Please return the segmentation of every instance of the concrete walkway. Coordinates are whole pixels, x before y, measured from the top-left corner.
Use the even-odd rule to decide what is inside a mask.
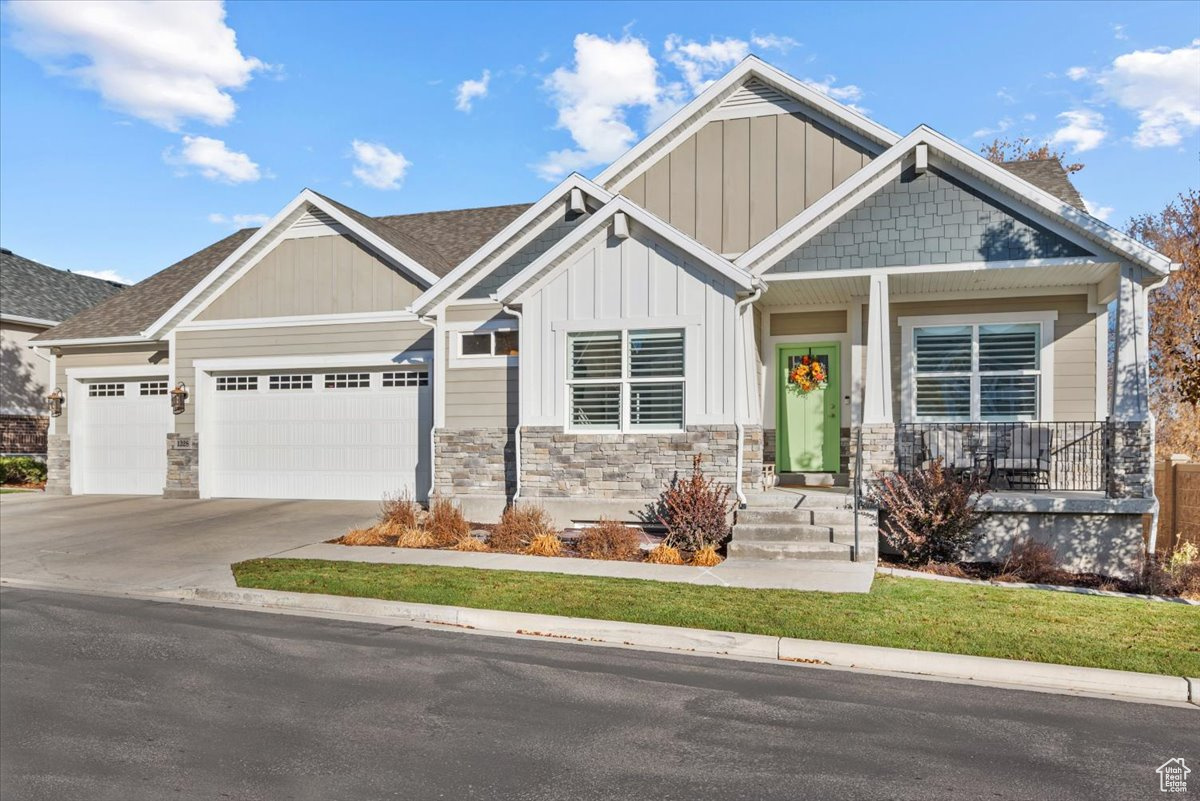
[[[828,562],[806,562],[798,560],[748,560],[730,559],[713,568],[706,568],[571,558],[558,558],[495,553],[480,553],[384,547],[347,546],[322,543],[307,545],[275,554],[279,557],[395,564],[429,565],[641,579],[704,585],[837,592],[868,592],[875,573],[875,563]]]

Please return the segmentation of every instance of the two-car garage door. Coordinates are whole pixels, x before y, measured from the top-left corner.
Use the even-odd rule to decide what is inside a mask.
[[[423,366],[328,371],[216,372],[206,376],[207,387],[200,412],[204,419],[200,440],[203,495],[210,497],[349,499],[378,500],[384,494],[406,489],[415,496],[423,495],[429,483],[429,436],[432,419],[429,377]]]

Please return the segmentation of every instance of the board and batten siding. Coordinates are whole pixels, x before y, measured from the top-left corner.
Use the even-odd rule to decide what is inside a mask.
[[[69,433],[68,422],[72,405],[82,399],[72,397],[67,375],[67,369],[84,368],[113,368],[113,377],[120,377],[119,368],[129,367],[141,371],[148,366],[161,367],[163,376],[169,375],[170,361],[168,346],[164,341],[142,345],[122,346],[109,346],[102,348],[63,348],[55,363],[55,385],[68,394],[67,402],[63,404],[63,413],[56,421],[56,433],[61,434]],[[169,402],[164,398],[163,403]]]
[[[406,275],[347,235],[327,235],[282,240],[253,267],[219,295],[196,319],[203,320],[241,319],[280,316],[350,313],[402,310],[424,291]]]
[[[567,331],[572,330],[604,330],[682,327],[685,331],[685,424],[733,423],[734,409],[733,365],[735,285],[707,268],[694,264],[659,237],[631,221],[631,236],[623,240],[610,236],[607,226],[553,269],[548,279],[524,296],[521,383],[522,423],[529,426],[564,426],[566,421]]]
[[[393,353],[420,352],[426,356],[433,348],[433,333],[429,327],[415,321],[262,328],[245,328],[209,331],[179,331],[176,335],[176,378],[194,389],[197,385],[194,362],[199,359],[225,359],[229,358],[319,356],[362,353]],[[176,431],[182,435],[195,432],[195,406],[197,399],[193,393],[184,412],[176,418]]]
[[[444,428],[456,430],[483,428],[515,427],[518,423],[518,367],[491,366],[479,367],[456,367],[450,364],[452,355],[458,351],[458,332],[472,330],[472,323],[483,324],[500,320],[511,323],[514,328],[518,327],[516,319],[504,313],[498,303],[451,306],[445,310],[446,325],[454,330],[446,331],[446,347],[444,351]]]
[[[622,189],[622,194],[714,251],[728,255],[743,253],[867,164],[872,156],[865,150],[805,115],[785,113],[712,121],[653,162]]]
[[[903,421],[901,370],[901,333],[898,318],[979,314],[985,323],[987,313],[1000,313],[1057,311],[1057,318],[1054,324],[1054,375],[1049,377],[1054,383],[1054,417],[1056,421],[1090,421],[1096,418],[1097,371],[1096,366],[1096,315],[1090,311],[1087,295],[1057,295],[1059,296],[942,300],[896,303],[890,303],[894,420]]]

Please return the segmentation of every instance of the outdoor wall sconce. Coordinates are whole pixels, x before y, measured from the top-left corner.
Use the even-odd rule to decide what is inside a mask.
[[[62,390],[57,387],[46,397],[49,409],[49,412],[52,417],[61,417],[63,409],[64,397]]]
[[[171,390],[170,395],[171,410],[173,414],[178,415],[184,412],[185,406],[185,402],[188,396],[187,388],[185,382],[179,382],[174,389]]]

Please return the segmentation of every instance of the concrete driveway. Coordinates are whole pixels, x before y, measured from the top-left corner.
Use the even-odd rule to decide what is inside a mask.
[[[222,499],[214,500],[166,500],[155,497],[105,496],[50,496],[39,494],[0,494],[0,578],[111,590],[169,590],[199,586],[234,587],[229,564],[249,558],[280,554],[295,548],[339,536],[348,528],[372,519],[379,508],[374,502]]]

